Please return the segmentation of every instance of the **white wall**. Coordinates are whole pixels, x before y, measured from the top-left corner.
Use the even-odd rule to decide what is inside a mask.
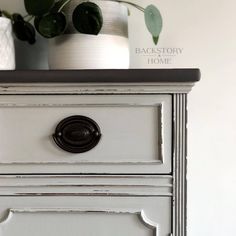
[[[189,236],[227,236],[235,235],[236,229],[235,217],[236,207],[236,159],[236,110],[234,102],[236,102],[236,67],[236,0],[223,1],[217,0],[184,0],[176,1],[170,0],[136,1],[132,0],[145,6],[149,2],[156,4],[161,11],[164,19],[164,27],[158,47],[174,47],[183,49],[182,55],[175,55],[170,65],[147,64],[146,57],[135,54],[135,48],[141,48],[154,47],[144,25],[142,14],[136,10],[132,10],[130,20],[130,38],[131,64],[133,68],[140,67],[156,68],[171,67],[199,67],[202,72],[201,82],[196,85],[189,96],[189,123],[188,127],[189,133],[188,160],[188,230]],[[18,42],[18,68],[46,68],[47,63],[46,59],[47,51],[46,41],[40,38],[39,43],[32,48]],[[22,9],[23,0],[1,0],[0,6],[10,8],[14,10]]]
[[[199,18],[191,33],[191,38],[196,46],[195,55],[199,60],[198,64],[202,71],[202,80],[195,88],[190,95],[189,100],[189,171],[189,200],[188,204],[189,216],[188,220],[189,224],[189,236],[205,235],[215,235],[220,236],[235,235],[236,229],[235,219],[236,205],[236,176],[235,172],[236,162],[236,154],[235,150],[236,142],[236,111],[235,107],[236,97],[235,93],[236,89],[236,28],[234,24],[236,21],[236,13],[235,15],[236,3],[234,0],[222,1],[217,0],[213,1],[195,1],[195,11],[199,13]]]

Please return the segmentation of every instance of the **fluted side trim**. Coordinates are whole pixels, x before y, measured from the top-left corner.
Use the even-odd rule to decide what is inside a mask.
[[[173,105],[174,103],[173,110],[174,114],[173,129],[173,157],[174,157],[173,161],[173,165],[174,174],[173,172],[174,182],[173,205],[173,236],[186,236],[186,205],[187,201],[186,196],[187,191],[186,176],[186,161],[187,163],[186,157],[187,153],[186,152],[186,137],[187,133],[186,131],[187,115],[186,110],[187,94],[174,94],[173,97]]]

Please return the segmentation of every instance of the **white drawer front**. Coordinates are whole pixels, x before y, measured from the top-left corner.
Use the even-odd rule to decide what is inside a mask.
[[[17,96],[2,96],[0,102],[0,172],[5,173],[121,173],[171,173],[171,140],[172,108],[170,95],[98,95],[94,96],[90,95],[62,95],[39,95],[35,96],[31,95],[24,96],[20,95]],[[58,147],[53,140],[52,136],[58,123],[62,120],[73,115],[80,115],[88,117],[92,119],[99,125],[102,135],[101,139],[97,145],[91,150],[87,152],[76,154],[67,152]]]
[[[132,197],[76,197],[68,196],[66,197],[0,197],[0,231],[1,236],[13,236],[17,235],[32,236],[50,236],[54,235],[61,236],[69,235],[74,236],[80,235],[89,236],[121,236],[149,236],[153,235],[158,236],[169,236],[171,232],[171,197],[147,197],[149,198],[140,197],[136,198]]]

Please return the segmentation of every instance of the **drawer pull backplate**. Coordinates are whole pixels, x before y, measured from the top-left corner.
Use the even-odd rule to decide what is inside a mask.
[[[55,142],[59,147],[68,152],[73,153],[81,153],[89,151],[97,145],[101,137],[101,133],[100,129],[98,125],[95,121],[90,118],[83,116],[75,115],[77,116],[74,116],[68,117],[62,120],[57,126],[54,135],[53,133],[53,138]]]

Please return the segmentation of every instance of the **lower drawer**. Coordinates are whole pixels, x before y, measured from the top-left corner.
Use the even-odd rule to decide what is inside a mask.
[[[2,178],[0,189],[0,236],[13,236],[17,235],[32,236],[66,236],[64,235],[76,236],[80,235],[87,236],[149,236],[153,235],[158,236],[168,236],[171,234],[172,224],[171,210],[172,198],[170,192],[170,178],[152,177],[143,178],[137,177],[130,178],[126,177],[96,177],[88,177],[87,180],[83,177],[66,177],[57,177],[53,179],[54,183],[46,178],[50,177],[35,177],[35,183],[32,176],[25,180],[26,177],[22,177],[23,181],[18,180],[18,185],[16,180],[8,178],[6,179]]]
[[[151,197],[147,198],[143,197],[72,197],[74,196],[58,197],[23,197],[19,198],[15,197],[2,197],[0,202],[1,216],[0,231],[2,236],[14,236],[18,235],[31,236],[66,236],[64,235],[76,236],[80,235],[87,236],[121,236],[149,236],[153,235],[160,236],[169,236],[171,232],[171,199],[167,197]]]

